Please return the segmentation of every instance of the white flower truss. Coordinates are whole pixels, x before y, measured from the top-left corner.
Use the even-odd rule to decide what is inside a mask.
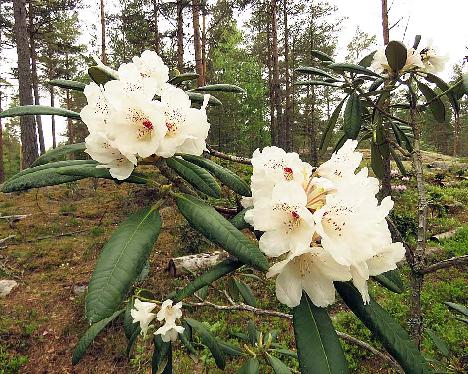
[[[267,277],[276,276],[276,293],[279,301],[291,307],[299,305],[303,289],[315,304],[322,307],[333,303],[335,296],[333,281],[346,281],[351,279],[362,295],[364,302],[370,301],[366,283],[370,276],[394,269],[405,253],[402,243],[393,243],[385,218],[393,206],[392,198],[386,197],[380,204],[375,196],[379,189],[378,179],[368,176],[367,167],[356,172],[363,155],[355,150],[358,141],[348,140],[331,158],[312,173],[312,167],[301,161],[296,153],[287,153],[277,147],[268,147],[261,151],[255,151],[252,160],[253,169],[252,182],[252,198],[244,200],[244,204],[251,207],[246,214],[246,221],[263,233],[259,241],[260,249],[268,256],[280,259],[269,270]]]
[[[137,158],[146,158],[153,155],[168,158],[178,152],[199,155],[206,149],[206,140],[210,126],[206,113],[206,106],[210,95],[206,95],[201,109],[192,108],[189,96],[182,90],[168,83],[169,69],[154,51],[144,51],[141,56],[134,56],[133,62],[122,64],[116,72],[98,61],[99,67],[115,78],[102,85],[91,83],[86,86],[84,92],[88,102],[80,114],[90,134],[86,140],[86,152],[103,167],[108,168],[112,177],[121,180],[128,178],[137,164]]]
[[[146,335],[149,328],[150,323],[153,321],[157,314],[151,313],[156,306],[156,304],[151,302],[144,302],[136,298],[134,302],[134,307],[131,311],[131,315],[133,319],[133,323],[139,323],[141,330],[141,334]]]

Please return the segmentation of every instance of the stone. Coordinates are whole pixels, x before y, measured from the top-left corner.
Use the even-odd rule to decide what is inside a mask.
[[[0,280],[0,298],[3,298],[10,294],[11,292],[18,284],[16,281],[12,280]]]
[[[75,295],[79,295],[85,292],[87,288],[87,285],[74,285],[73,287],[73,291]]]

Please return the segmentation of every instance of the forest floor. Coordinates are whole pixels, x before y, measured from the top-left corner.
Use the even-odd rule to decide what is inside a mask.
[[[14,279],[19,284],[10,295],[0,301],[0,374],[28,373],[150,373],[151,339],[139,339],[129,360],[126,355],[127,342],[120,321],[116,321],[97,338],[78,365],[72,369],[71,358],[74,347],[88,326],[84,317],[85,287],[90,279],[97,256],[112,232],[123,219],[143,205],[147,195],[142,187],[105,181],[85,180],[81,182],[15,194],[0,194],[0,215],[27,214],[25,219],[12,224],[0,219],[0,239],[14,235],[0,250],[0,279]],[[468,326],[457,320],[444,303],[448,301],[466,304],[467,286],[462,269],[453,268],[434,273],[427,277],[422,297],[426,326],[431,328],[449,347],[449,354],[445,356],[428,336],[424,336],[423,351],[426,357],[438,362],[437,367],[445,372],[462,372],[468,356]],[[446,168],[428,170],[427,177],[430,202],[429,227],[430,235],[456,229],[457,235],[440,242],[430,242],[432,261],[468,253],[468,181],[461,173],[456,160],[426,154],[425,160],[428,164],[441,160],[451,165]],[[172,205],[162,209],[163,227],[151,256],[149,276],[139,286],[152,290],[156,297],[162,298],[171,291],[187,283],[189,277],[172,278],[165,269],[170,258],[186,254],[205,252],[214,249],[205,239],[194,233]],[[294,342],[292,327],[289,320],[272,317],[260,317],[248,312],[214,312],[210,307],[185,312],[206,324],[212,332],[226,340],[232,339],[231,332],[246,332],[249,318],[264,332],[275,330],[279,332],[278,341],[292,349]],[[393,184],[407,186],[406,190],[395,193],[396,207],[393,214],[396,223],[411,242],[416,225],[414,212],[416,201],[414,178],[406,182],[396,175]],[[174,373],[221,373],[206,349],[197,358],[191,357],[179,346],[175,353]],[[345,342],[346,356],[355,373],[389,373],[393,372],[370,353]],[[333,308],[333,319],[337,329],[382,348],[361,323],[338,302]],[[396,295],[372,283],[371,291],[380,303],[404,325],[408,314],[408,291]],[[242,277],[253,291],[261,308],[289,311],[275,301],[273,282]],[[218,304],[227,303],[211,288],[207,297]],[[234,372],[241,361],[233,361],[224,372]],[[285,361],[297,371],[297,362],[290,358]],[[407,285],[407,268],[402,266],[402,275]],[[260,373],[270,373],[266,367]]]

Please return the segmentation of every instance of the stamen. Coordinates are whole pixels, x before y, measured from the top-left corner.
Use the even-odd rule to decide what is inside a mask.
[[[142,123],[144,127],[150,130],[152,130],[154,127],[151,121],[149,120],[144,120],[143,123]]]
[[[293,172],[292,168],[288,167],[284,167],[283,170],[285,179],[288,180],[292,180],[293,178]]]

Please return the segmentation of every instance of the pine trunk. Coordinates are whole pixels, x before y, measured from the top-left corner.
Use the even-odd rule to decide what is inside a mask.
[[[285,129],[282,116],[281,97],[280,84],[279,61],[277,26],[277,0],[271,0],[270,6],[271,28],[271,44],[272,66],[272,90],[276,115],[277,139],[277,145],[284,148],[285,138]]]
[[[272,60],[271,53],[271,37],[270,24],[267,27],[267,40],[268,52],[267,57],[268,79],[269,94],[270,114],[270,123],[271,145],[278,145],[277,138],[278,140],[277,129],[277,125],[275,115],[274,97],[273,84]]]
[[[202,85],[206,85],[206,79],[207,81],[206,74],[207,69],[206,52],[206,47],[207,43],[206,36],[207,33],[206,28],[206,11],[205,6],[202,10],[202,35],[201,39],[202,45],[202,59],[203,79]]]
[[[287,0],[283,0],[283,11],[284,33],[284,53],[285,75],[285,96],[286,94],[285,103],[286,107],[285,108],[284,120],[285,150],[289,152],[292,151],[291,138],[292,140],[291,115],[291,98],[290,85],[289,62],[289,32],[288,25],[287,4]]]
[[[388,11],[387,0],[381,0],[382,10],[382,21],[383,37],[384,45],[387,45],[389,42],[389,28],[388,15]]]
[[[33,105],[32,85],[30,65],[30,52],[29,39],[27,29],[27,22],[26,5],[25,0],[13,0],[14,20],[15,20],[14,33],[16,42],[18,62],[19,105]],[[27,168],[33,163],[38,156],[38,146],[37,142],[35,121],[33,116],[20,116],[21,141],[22,159],[21,164],[22,168]]]
[[[100,13],[101,33],[101,61],[105,64],[107,63],[106,48],[106,34],[105,15],[104,0],[100,0]]]
[[[1,184],[4,180],[4,173],[3,154],[3,133],[2,118],[0,118],[0,182]],[[2,93],[0,90],[0,114],[2,110]]]
[[[183,10],[184,8],[182,0],[178,0],[176,4],[177,20],[177,68],[181,74],[183,72],[184,64],[184,38],[183,15]]]
[[[55,149],[57,144],[56,143],[56,127],[55,116],[52,115],[51,118],[51,122],[52,142],[52,148]],[[55,103],[55,96],[54,87],[52,86],[50,86],[50,106],[53,107],[54,107]]]
[[[154,45],[155,51],[158,55],[160,52],[160,37],[159,33],[158,16],[159,11],[158,8],[158,0],[152,0],[153,6],[153,12],[154,32]]]
[[[200,17],[200,0],[192,0],[192,8],[193,30],[194,44],[195,58],[196,72],[199,76],[197,79],[197,86],[202,86],[204,81],[203,71],[202,50],[201,46],[200,29],[200,25],[199,21]]]

